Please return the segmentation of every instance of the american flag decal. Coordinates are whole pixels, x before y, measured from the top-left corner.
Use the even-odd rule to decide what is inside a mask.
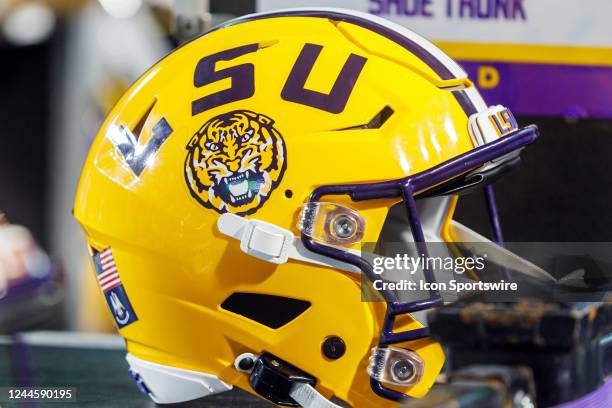
[[[114,258],[112,254],[111,248],[108,248],[96,255],[100,264],[100,268],[96,268],[98,272],[97,277],[98,281],[103,292],[105,293],[114,288],[122,284],[117,269]]]
[[[111,248],[109,247],[100,252],[96,253],[92,256],[94,263],[98,282],[113,316],[118,327],[122,328],[138,320],[119,275],[118,270]]]

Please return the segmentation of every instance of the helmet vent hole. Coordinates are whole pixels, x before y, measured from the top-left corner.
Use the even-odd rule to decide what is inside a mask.
[[[152,111],[157,102],[156,98],[151,101],[150,105],[146,111],[143,114],[139,121],[135,125],[133,129],[132,128],[132,132],[135,136],[137,140],[138,139],[144,127],[147,120],[151,114]]]
[[[363,124],[349,127],[345,128],[339,129],[340,131],[349,130],[377,129],[380,129],[389,119],[393,115],[394,111],[390,106],[385,106],[382,110],[375,115],[367,124]]]
[[[286,190],[285,191],[285,197],[287,198],[291,198],[293,197],[293,193],[292,190],[288,189]]]
[[[228,311],[245,317],[258,323],[274,329],[278,329],[295,319],[310,307],[310,302],[296,299],[278,296],[252,293],[246,293],[236,292],[231,295],[221,304],[221,308]]]

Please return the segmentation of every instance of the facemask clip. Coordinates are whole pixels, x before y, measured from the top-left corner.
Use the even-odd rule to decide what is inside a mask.
[[[302,206],[299,216],[297,227],[302,233],[318,242],[337,245],[349,245],[358,243],[363,239],[365,228],[365,219],[356,211],[348,207],[333,203],[321,202],[310,202]]]
[[[386,384],[401,386],[409,386],[418,383],[424,371],[424,364],[421,358],[413,351],[390,347],[375,347],[369,360],[368,373],[372,378]]]

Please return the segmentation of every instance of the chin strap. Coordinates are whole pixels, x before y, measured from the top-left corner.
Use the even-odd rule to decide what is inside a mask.
[[[240,249],[247,254],[270,263],[281,264],[285,263],[290,259],[320,265],[327,266],[349,272],[360,273],[360,270],[352,265],[314,253],[305,248],[300,239],[294,236],[292,232],[276,225],[256,219],[249,219],[230,213],[224,213],[219,217],[217,224],[219,231],[223,234],[240,241]]]
[[[307,374],[283,361],[265,353],[261,356],[250,353],[243,353],[236,357],[234,364],[235,370],[249,375],[249,385],[262,397],[279,405],[293,405],[296,401],[302,408],[344,408],[327,399],[315,389],[313,385],[315,381],[314,377]]]
[[[327,399],[316,390],[312,385],[305,383],[295,383],[292,387],[289,395],[300,405],[305,408],[342,408],[341,406],[334,403]]]

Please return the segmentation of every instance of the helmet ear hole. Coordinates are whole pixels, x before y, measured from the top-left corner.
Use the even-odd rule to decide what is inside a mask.
[[[292,190],[288,189],[284,192],[286,198],[291,198],[293,197],[293,193]]]
[[[287,324],[297,318],[311,306],[311,302],[286,297],[254,293],[235,292],[222,302],[221,308],[228,311],[242,316],[273,329],[277,329]]]

